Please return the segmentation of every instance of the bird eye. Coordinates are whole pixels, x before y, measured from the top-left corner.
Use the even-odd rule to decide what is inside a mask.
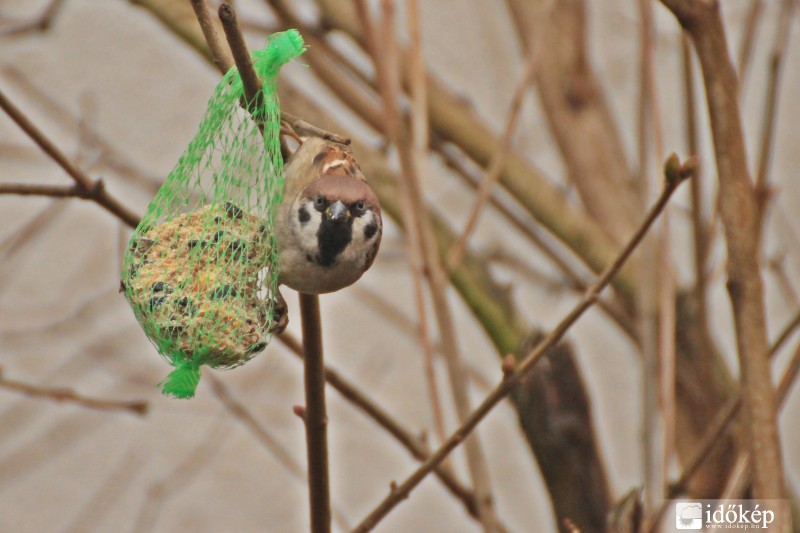
[[[315,207],[320,208],[326,207],[325,206],[325,202],[326,204],[324,197],[320,195],[315,198]]]
[[[356,207],[359,211],[363,211],[365,208],[365,203],[363,200],[359,200],[356,205]]]

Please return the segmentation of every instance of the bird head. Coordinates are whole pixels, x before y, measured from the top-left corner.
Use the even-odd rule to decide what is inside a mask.
[[[316,293],[331,292],[352,284],[371,266],[379,248],[382,231],[381,209],[378,198],[367,182],[349,147],[317,138],[307,138],[291,157],[286,166],[286,196],[278,230],[279,239],[281,282],[301,292]]]

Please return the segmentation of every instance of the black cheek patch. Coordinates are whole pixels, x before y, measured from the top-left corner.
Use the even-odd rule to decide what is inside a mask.
[[[374,222],[368,224],[364,229],[364,238],[368,241],[372,239],[376,234],[378,229],[378,225]]]
[[[301,206],[298,212],[298,219],[301,224],[301,225],[305,225],[310,219],[310,215],[306,208]]]

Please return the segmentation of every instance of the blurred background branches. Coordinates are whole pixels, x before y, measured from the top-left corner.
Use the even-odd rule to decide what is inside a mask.
[[[799,259],[796,173],[798,61],[796,2],[737,2],[536,0],[493,3],[241,0],[234,4],[251,50],[272,31],[298,27],[310,49],[280,80],[282,109],[320,129],[346,135],[390,221],[376,266],[357,287],[322,299],[328,383],[342,395],[330,395],[331,471],[334,530],[347,530],[365,517],[447,438],[572,308],[616,258],[660,193],[666,152],[697,157],[696,177],[682,189],[592,311],[518,381],[505,402],[434,473],[441,483],[421,485],[380,523],[379,530],[476,531],[645,531],[670,518],[661,502],[664,498],[794,497],[800,466],[796,397]],[[192,133],[225,60],[210,50],[189,0],[138,0],[99,7],[87,0],[55,0],[25,7],[0,1],[0,104],[11,120],[0,120],[0,363],[13,380],[0,379],[0,469],[12,467],[0,486],[0,509],[14,501],[15,518],[0,518],[0,527],[43,523],[20,500],[51,477],[86,464],[97,470],[74,479],[72,510],[53,504],[52,520],[104,531],[112,519],[138,524],[138,530],[202,531],[229,524],[233,530],[299,531],[306,529],[303,433],[290,407],[302,401],[299,367],[277,353],[299,354],[297,302],[291,300],[290,332],[244,369],[216,376],[191,404],[162,401],[152,386],[160,363],[116,292],[119,255],[129,230]],[[97,496],[115,471],[126,484],[112,502]],[[286,477],[276,484],[263,451]],[[136,474],[129,466],[133,456],[149,465]],[[41,59],[54,47],[64,48],[56,60]],[[144,412],[144,418],[124,417],[114,410]],[[206,508],[194,498],[210,495],[216,502]],[[97,456],[84,452],[99,442]],[[70,403],[52,406],[43,397]]]

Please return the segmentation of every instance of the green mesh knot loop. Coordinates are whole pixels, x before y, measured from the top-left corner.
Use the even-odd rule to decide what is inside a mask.
[[[196,388],[200,380],[200,363],[194,360],[178,362],[175,369],[169,374],[165,380],[158,385],[163,394],[178,399],[189,399],[194,397]]]
[[[231,68],[216,87],[197,132],[155,196],[133,234],[124,258],[121,277],[124,293],[145,333],[164,359],[176,368],[162,384],[163,393],[178,398],[192,398],[200,377],[201,365],[229,369],[243,364],[266,348],[273,328],[278,276],[275,219],[283,188],[283,163],[280,151],[280,108],[277,96],[276,77],[281,66],[304,52],[303,39],[295,29],[271,35],[265,48],[253,53],[254,67],[263,84],[259,98],[242,109],[244,90],[237,68]]]

